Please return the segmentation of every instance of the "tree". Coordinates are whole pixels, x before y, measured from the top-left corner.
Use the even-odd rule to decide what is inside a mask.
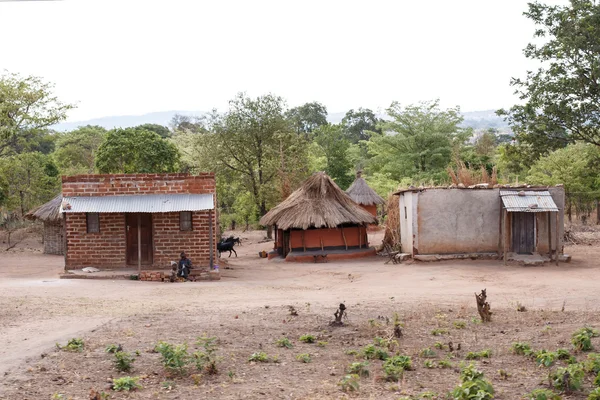
[[[156,124],[146,123],[148,124],[144,124],[134,127],[137,129],[146,130],[154,132],[164,139],[168,138],[172,135],[171,134],[170,130],[166,127],[162,125]]]
[[[56,143],[56,149],[53,156],[57,166],[63,175],[88,174],[93,174],[95,171],[95,163],[98,150],[105,138],[107,131],[103,127],[87,125],[76,129],[72,131],[59,134]]]
[[[105,140],[98,149],[96,160],[96,167],[100,173],[165,173],[177,171],[180,154],[174,144],[164,139],[154,132],[142,129],[127,128],[125,129],[114,129],[107,132]]]
[[[204,117],[192,116],[188,116],[179,114],[175,114],[171,120],[169,124],[171,128],[174,132],[203,133],[207,132],[204,121],[205,119]]]
[[[439,109],[439,100],[436,100],[403,107],[397,102],[393,102],[387,112],[393,121],[381,123],[385,135],[372,137],[368,144],[372,158],[369,163],[369,167],[372,172],[381,172],[398,181],[404,178],[411,178],[416,181],[423,180],[429,180],[440,181],[446,178],[446,168],[452,160],[453,151],[461,146],[471,134],[471,130],[458,127],[462,121],[459,107],[443,110]]]
[[[303,133],[306,134],[311,133],[320,126],[327,125],[327,110],[325,106],[318,102],[313,102],[311,103],[307,103],[301,106],[290,109],[285,114],[286,118],[288,118],[292,125],[297,134]]]
[[[52,93],[53,86],[37,77],[31,76],[24,78],[17,74],[7,74],[0,75],[0,158],[16,153],[13,148],[23,145],[23,141],[39,136],[40,132],[65,119],[67,111],[73,108],[73,105],[60,102]]]
[[[356,111],[352,109],[347,112],[341,123],[347,136],[351,143],[356,144],[361,140],[369,140],[370,136],[368,132],[374,132],[381,133],[381,130],[378,125],[380,121],[376,116],[373,111],[369,109],[365,109],[361,107]]]
[[[576,140],[582,141],[600,146],[600,60],[597,55],[600,44],[600,6],[596,1],[584,0],[571,0],[568,6],[549,6],[538,2],[530,3],[528,11],[524,13],[536,26],[535,37],[540,39],[538,43],[530,43],[523,51],[528,59],[539,61],[541,66],[535,71],[528,71],[524,79],[513,78],[511,84],[524,104],[514,106],[509,110],[498,110],[499,115],[504,115],[515,133],[518,142],[530,144],[536,148],[543,148],[537,156],[543,156]]]
[[[350,144],[345,135],[340,125],[325,125],[316,129],[314,133],[314,140],[322,149],[326,158],[326,165],[325,170],[330,177],[343,189],[347,189],[353,180],[351,172],[352,164],[348,156],[348,151]]]

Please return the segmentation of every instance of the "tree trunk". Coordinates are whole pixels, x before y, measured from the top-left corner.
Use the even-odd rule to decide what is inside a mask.
[[[595,202],[596,210],[596,225],[600,225],[600,202],[597,198]]]
[[[266,201],[264,200],[262,200],[260,206],[260,215],[263,216],[265,215],[267,211],[266,208]],[[268,239],[272,239],[273,236],[272,231],[272,226],[270,225],[268,226],[267,227],[267,237]]]

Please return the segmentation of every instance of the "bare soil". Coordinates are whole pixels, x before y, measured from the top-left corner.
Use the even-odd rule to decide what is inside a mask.
[[[600,314],[597,301],[600,247],[585,245],[569,246],[564,250],[573,256],[572,263],[537,267],[503,266],[498,261],[463,261],[386,265],[383,257],[343,262],[298,264],[258,258],[258,251],[272,248],[272,242],[261,242],[265,232],[234,233],[242,238],[242,246],[236,248],[239,256],[221,260],[222,281],[214,282],[165,283],[99,280],[59,280],[57,274],[63,270],[63,257],[42,255],[39,242],[34,239],[0,255],[0,348],[0,399],[89,399],[90,388],[108,394],[111,399],[195,399],[200,398],[243,399],[401,398],[431,392],[441,398],[459,382],[459,366],[468,352],[492,349],[492,358],[475,361],[495,387],[497,399],[517,399],[535,388],[547,386],[548,369],[536,366],[535,361],[510,353],[511,342],[529,341],[534,349],[570,348],[570,334],[584,326],[600,327]],[[393,351],[412,356],[413,368],[397,383],[383,381],[382,360],[369,360],[370,377],[361,378],[359,392],[343,393],[339,384],[351,362],[364,360],[359,352],[376,338],[391,335],[393,313],[398,313],[404,333]],[[196,338],[204,334],[218,337],[219,374],[211,376],[194,370],[193,365],[181,376],[169,376],[152,350],[160,339],[175,344],[188,343],[190,353],[197,350]],[[133,370],[126,374],[117,372],[113,365],[114,356],[103,351],[108,344],[119,344],[134,356]],[[486,287],[493,314],[491,324],[478,324],[474,293]],[[128,393],[109,390],[111,379],[127,375],[139,377],[142,389]],[[425,368],[421,349],[430,348],[436,353],[433,362],[449,358],[453,368]],[[349,307],[344,327],[329,326],[339,302]],[[82,352],[68,352],[55,347],[76,336],[86,343]],[[586,377],[584,390],[562,398],[584,400],[591,389],[592,377]],[[251,354],[262,351],[279,362],[248,363]],[[276,347],[275,340],[286,336],[295,346],[291,349]],[[323,345],[301,343],[300,335],[313,334]],[[302,363],[295,358],[304,352],[311,355],[311,363]],[[371,243],[380,243],[383,232],[371,234]],[[288,305],[296,307],[299,316],[290,315]],[[432,335],[433,329],[448,330],[441,336]],[[527,312],[516,312],[517,302],[526,307]],[[465,329],[456,328],[455,321],[464,321]],[[504,380],[497,371],[504,370],[510,375]],[[593,339],[594,346],[600,350],[600,339]],[[448,351],[448,342],[452,342],[454,351]],[[582,361],[587,354],[575,354]],[[345,354],[354,349],[360,354]]]

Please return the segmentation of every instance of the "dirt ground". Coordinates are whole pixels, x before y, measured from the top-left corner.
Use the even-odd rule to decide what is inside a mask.
[[[222,281],[171,283],[98,280],[59,280],[57,274],[63,270],[63,257],[41,254],[39,240],[29,239],[0,256],[0,354],[0,399],[89,399],[90,388],[108,394],[110,399],[186,399],[209,398],[229,399],[416,398],[441,398],[459,383],[459,366],[468,352],[492,349],[492,357],[475,362],[494,386],[497,399],[517,399],[537,387],[547,387],[548,369],[510,351],[511,342],[528,341],[535,350],[570,348],[570,335],[583,326],[600,327],[600,312],[597,301],[600,248],[595,245],[566,246],[565,251],[573,256],[572,263],[537,267],[504,266],[497,261],[463,261],[386,265],[383,257],[320,264],[298,264],[258,258],[257,252],[272,248],[272,242],[260,243],[264,232],[234,233],[243,239],[237,255],[221,263]],[[370,376],[361,378],[359,391],[345,394],[339,384],[351,362],[364,361],[361,350],[376,338],[391,335],[393,314],[397,313],[404,330],[396,348],[387,351],[412,356],[413,368],[397,383],[383,381],[382,360],[369,360]],[[161,340],[176,344],[188,343],[190,353],[199,349],[195,338],[205,335],[218,337],[218,375],[200,374],[192,365],[184,375],[172,376],[166,373],[153,347]],[[114,356],[103,351],[108,344],[119,344],[135,358],[132,372],[119,373],[113,366]],[[486,288],[494,314],[491,324],[477,323],[474,293]],[[140,378],[141,389],[128,393],[109,390],[111,379],[128,375]],[[328,326],[339,303],[349,307],[344,327]],[[64,345],[71,338],[83,338],[83,352],[69,352],[56,349],[55,342]],[[247,362],[251,354],[263,351],[272,359],[266,363]],[[562,398],[585,399],[593,379],[587,376],[583,391]],[[452,368],[425,368],[427,360],[435,363],[448,358]],[[288,337],[295,347],[288,349],[275,346],[276,339]],[[299,336],[313,334],[322,346],[300,342]],[[423,348],[431,348],[436,354],[430,360],[420,355]],[[311,363],[301,363],[295,356],[310,353]],[[382,232],[371,234],[371,244],[380,243]],[[298,310],[298,316],[290,316],[289,305]],[[527,312],[516,312],[517,303],[526,307]],[[498,374],[499,369],[508,372],[506,380]],[[593,339],[594,346],[600,350],[600,339]],[[431,335],[434,329],[442,330],[440,336]],[[448,350],[448,342],[452,342],[454,351]],[[582,361],[587,354],[575,354]]]

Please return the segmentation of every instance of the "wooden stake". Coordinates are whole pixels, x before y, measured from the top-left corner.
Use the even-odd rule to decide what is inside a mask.
[[[361,226],[358,226],[359,230],[358,228],[359,244],[359,248],[362,248],[362,241]]]
[[[503,221],[504,219],[503,239],[504,243],[503,247],[504,255],[504,264],[506,267],[507,263],[507,257],[508,245],[507,241],[508,235],[507,236],[508,226],[508,213],[506,209],[504,211],[504,216]]]
[[[499,228],[498,247],[498,254],[500,257],[500,252],[502,248],[502,244],[503,224],[503,203],[501,197],[500,199],[500,203],[499,222]]]
[[[556,212],[556,218],[555,216],[556,225],[555,250],[556,266],[560,265],[559,264],[559,214],[560,213]]]
[[[302,243],[303,247],[303,251],[306,252],[305,237],[305,233],[304,229],[301,233]]]
[[[348,250],[348,247],[344,232],[343,226],[341,226],[341,231],[343,240],[345,245],[345,249]]]
[[[322,238],[320,238],[321,250],[324,251],[324,247]]]
[[[212,270],[214,266],[214,256],[213,252],[214,252],[213,246],[214,247],[213,226],[213,210],[209,210],[209,244],[210,248],[209,253],[209,268]]]
[[[552,250],[551,229],[551,214],[549,211],[547,214],[548,217],[547,220],[548,239],[549,253],[550,261],[552,261],[553,254]]]

